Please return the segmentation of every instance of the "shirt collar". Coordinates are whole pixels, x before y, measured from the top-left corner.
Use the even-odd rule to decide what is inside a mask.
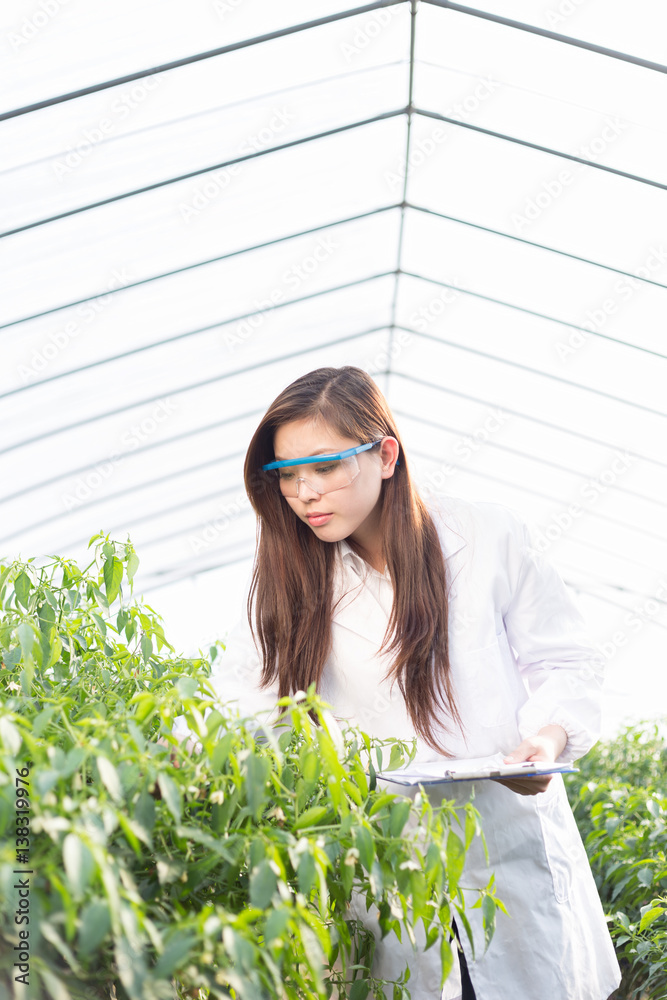
[[[389,580],[391,579],[387,566],[383,574],[381,574],[370,565],[354,551],[346,539],[339,540],[339,549],[343,563],[347,563],[354,571],[357,575],[362,576],[368,573],[375,573],[381,578]]]

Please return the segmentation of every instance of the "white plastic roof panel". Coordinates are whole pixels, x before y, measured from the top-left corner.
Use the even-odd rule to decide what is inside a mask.
[[[517,140],[537,144],[664,183],[663,169],[667,148],[663,131],[655,126],[663,114],[667,95],[667,78],[650,69],[571,46],[567,48],[559,41],[448,9],[425,4],[421,7],[416,40],[415,106],[512,137]]]
[[[56,10],[45,11],[22,0],[7,0],[3,5],[3,26],[11,56],[4,63],[4,81],[12,82],[11,91],[3,86],[2,94],[13,95],[8,107],[30,104],[153,68],[228,46],[247,46],[248,41],[258,36],[287,33],[298,35],[300,25],[342,14],[350,10],[349,5],[331,0],[259,0],[249,5],[236,0],[213,0],[209,4],[188,8],[186,16],[181,0],[118,0],[111,5],[82,4],[79,9],[61,1]],[[345,17],[339,30],[340,40],[351,44],[359,25]],[[405,12],[394,14],[390,17],[396,22]],[[74,58],[64,59],[63,52],[71,53]]]
[[[135,543],[141,562],[136,588],[165,615],[166,633],[186,652],[224,634],[238,616],[254,548],[255,524],[242,484],[243,455],[261,414],[283,385],[321,365],[357,364],[374,375],[396,413],[412,469],[426,498],[440,492],[510,504],[534,522],[542,546],[579,595],[601,648],[620,630],[629,640],[608,657],[608,704],[617,722],[630,705],[629,675],[635,714],[654,711],[667,689],[664,665],[667,459],[665,424],[667,264],[666,14],[660,0],[639,0],[630,13],[622,0],[504,0],[471,8],[438,0],[399,0],[349,7],[333,0],[214,0],[187,10],[176,0],[125,0],[108,5],[7,1],[0,11],[6,56],[0,67],[0,180],[3,207],[0,223],[0,553],[40,560],[55,552],[89,562],[88,538],[100,530]],[[628,615],[643,622],[635,636]]]
[[[631,17],[625,0],[604,0],[603,4],[581,0],[492,0],[481,0],[474,8],[480,15],[485,13],[492,17],[500,17],[535,27],[539,30],[566,36],[593,45],[629,54],[639,58],[664,64],[667,53],[665,30],[667,26],[667,14],[663,5],[652,0],[638,0],[633,4]]]

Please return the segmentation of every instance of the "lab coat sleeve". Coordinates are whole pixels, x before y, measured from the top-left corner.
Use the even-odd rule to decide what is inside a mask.
[[[229,633],[224,652],[215,659],[211,672],[210,682],[220,703],[238,711],[240,717],[249,717],[255,721],[249,724],[250,730],[261,730],[262,726],[272,725],[279,713],[275,706],[278,696],[278,684],[277,679],[267,688],[260,687],[261,669],[261,656],[255,644],[247,617],[245,597],[248,591],[246,587],[241,618]],[[172,731],[179,741],[188,737],[196,742],[198,738],[189,728],[182,715],[175,719]],[[205,719],[211,710],[205,712]]]
[[[601,726],[601,692],[603,677],[603,660],[591,642],[581,613],[558,573],[534,544],[527,524],[512,512],[512,528],[508,545],[509,601],[503,613],[506,632],[529,696],[518,712],[518,727],[522,739],[536,734],[544,725],[557,724],[565,730],[568,739],[559,761],[575,760],[585,754],[599,738]]]

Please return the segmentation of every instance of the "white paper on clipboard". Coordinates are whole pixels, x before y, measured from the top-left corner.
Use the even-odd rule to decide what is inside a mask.
[[[491,780],[499,778],[524,777],[557,773],[573,773],[579,770],[571,762],[555,763],[522,762],[515,764],[503,764],[504,753],[479,758],[459,759],[442,758],[438,760],[411,764],[406,767],[390,771],[377,771],[377,777],[400,785],[435,784],[462,781]]]

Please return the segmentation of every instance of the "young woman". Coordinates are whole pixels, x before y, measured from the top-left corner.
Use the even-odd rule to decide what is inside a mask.
[[[233,633],[213,678],[222,701],[238,700],[244,715],[272,708],[277,697],[306,689],[312,681],[337,716],[379,738],[417,738],[418,760],[482,756],[502,752],[507,760],[570,761],[588,752],[598,734],[600,670],[581,618],[558,575],[531,547],[526,525],[513,511],[496,504],[447,499],[426,506],[411,481],[407,459],[390,409],[371,377],[358,367],[320,368],[294,381],[273,401],[250,442],[245,461],[245,485],[258,520],[257,549],[245,615]],[[500,915],[489,951],[484,951],[480,909],[467,911],[477,946],[474,959],[464,934],[463,982],[451,976],[442,995],[487,1000],[606,1000],[619,984],[620,974],[597,892],[560,776],[475,783],[475,804],[480,811],[490,857],[488,868],[479,847],[468,854],[463,885],[486,885],[491,870],[510,917]],[[378,940],[373,975],[394,979],[410,964],[412,1000],[439,1000],[440,970],[435,948],[415,955],[408,942]],[[470,784],[430,786],[430,796],[468,800]],[[372,918],[361,905],[356,914],[371,927]]]

